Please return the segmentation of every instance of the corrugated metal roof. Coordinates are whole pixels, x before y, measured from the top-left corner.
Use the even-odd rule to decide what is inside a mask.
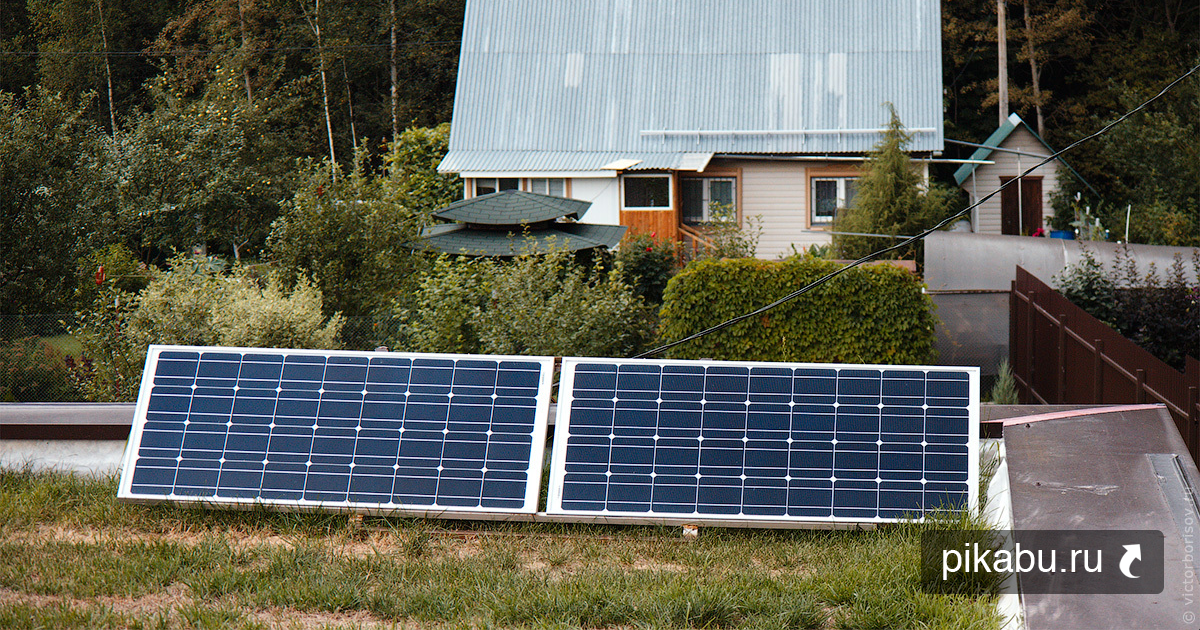
[[[712,157],[712,153],[593,152],[575,151],[507,151],[499,150],[467,151],[451,149],[439,166],[441,172],[468,172],[481,173],[504,172],[579,172],[613,170],[610,165],[622,160],[636,162],[631,166],[619,170],[697,170],[697,166],[704,167]]]
[[[915,132],[912,151],[942,150],[940,7],[938,0],[743,0],[719,3],[688,0],[470,0],[467,5],[449,155],[442,170],[516,170],[509,160],[520,159],[523,170],[585,170],[600,155],[637,159],[671,168],[665,156],[683,153],[856,153],[870,150],[879,138],[869,131],[882,128],[889,120],[884,102],[893,102],[903,123]]]

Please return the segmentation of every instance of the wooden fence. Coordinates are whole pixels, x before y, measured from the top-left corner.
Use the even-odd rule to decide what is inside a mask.
[[[1016,380],[1021,401],[1026,404],[1164,404],[1172,416],[1194,459],[1200,460],[1200,362],[1189,356],[1183,374],[1169,366],[1087,313],[1021,267],[1018,267],[1010,298],[1010,365]]]

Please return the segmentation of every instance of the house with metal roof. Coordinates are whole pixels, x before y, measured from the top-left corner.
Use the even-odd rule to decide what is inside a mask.
[[[834,214],[852,200],[858,171],[866,153],[878,143],[889,119],[890,102],[914,139],[908,148],[919,156],[933,156],[943,149],[940,6],[938,0],[755,0],[725,3],[665,0],[467,0],[449,152],[438,169],[463,176],[467,198],[512,189],[591,201],[583,223],[619,225],[669,238],[702,241],[705,224],[725,217],[745,223],[756,217],[762,228],[758,255],[771,258],[828,241]]]
[[[972,204],[1056,152],[1016,113],[1012,114],[986,139],[954,174],[956,183],[967,192]],[[1060,176],[1068,173],[1080,176],[1059,158],[1039,167],[976,208],[971,218],[972,231],[979,233],[1014,235],[1030,235],[1046,225],[1054,213],[1050,200],[1059,188]]]
[[[591,204],[583,201],[513,190],[508,190],[473,197],[453,203],[433,215],[447,222],[425,228],[419,238],[409,244],[413,249],[452,254],[507,258],[530,252],[559,248],[574,251],[615,247],[627,229],[623,226],[577,223],[576,219],[586,213]]]

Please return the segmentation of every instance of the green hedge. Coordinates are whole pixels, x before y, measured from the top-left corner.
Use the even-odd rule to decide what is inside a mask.
[[[935,316],[931,299],[922,292],[922,281],[912,273],[886,264],[852,269],[821,287],[763,315],[674,348],[666,355],[673,358],[771,361],[912,364],[929,363],[933,358]],[[671,280],[664,294],[659,333],[662,343],[677,340],[762,306],[796,290],[839,267],[838,263],[812,258],[797,257],[777,262],[748,259],[704,260],[695,262]]]

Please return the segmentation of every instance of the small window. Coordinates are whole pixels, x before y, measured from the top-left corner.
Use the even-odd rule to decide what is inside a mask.
[[[475,184],[475,195],[480,196],[506,190],[519,190],[519,178],[478,178],[474,180]]]
[[[624,208],[629,209],[667,209],[671,208],[670,189],[670,178],[666,176],[643,176],[637,177],[625,176],[624,181]]]
[[[559,197],[565,197],[565,180],[561,178],[531,178],[529,181],[529,192]]]
[[[684,222],[694,224],[721,221],[737,221],[736,192],[736,178],[683,178],[680,183],[682,200],[681,201],[682,213]]]
[[[815,178],[811,179],[812,201],[812,209],[811,224],[831,224],[839,211],[852,205],[856,192],[857,178],[849,177],[832,177],[828,178]]]

